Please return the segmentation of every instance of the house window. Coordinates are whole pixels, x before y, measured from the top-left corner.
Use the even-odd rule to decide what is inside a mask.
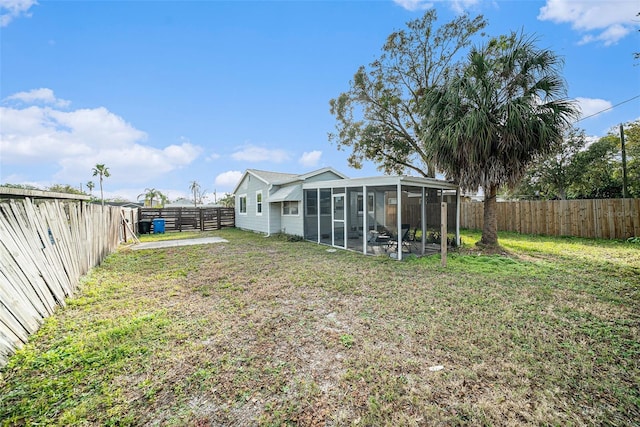
[[[314,190],[310,191],[306,191],[306,201],[305,203],[306,215],[311,216],[316,216],[317,214],[317,192]]]
[[[247,211],[247,198],[246,194],[239,196],[239,213],[245,215],[246,215]]]
[[[282,214],[285,215],[298,215],[298,201],[284,201],[282,207]]]
[[[262,215],[262,191],[257,191],[256,194],[256,214],[258,215]]]

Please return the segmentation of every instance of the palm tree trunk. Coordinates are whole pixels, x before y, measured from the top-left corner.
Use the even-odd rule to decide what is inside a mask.
[[[103,207],[104,205],[103,188],[103,182],[102,175],[100,175],[100,185],[101,199],[101,203]]]
[[[480,242],[483,245],[492,246],[496,246],[498,242],[497,227],[497,203],[496,199],[497,193],[497,186],[492,184],[487,187],[489,188],[484,188],[485,193],[484,206],[484,221],[482,235]]]

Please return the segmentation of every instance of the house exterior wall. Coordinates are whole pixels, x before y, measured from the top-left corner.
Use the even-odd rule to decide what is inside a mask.
[[[270,202],[270,196],[276,193],[279,189],[294,185],[299,185],[303,182],[311,182],[344,179],[344,177],[333,171],[327,170],[316,175],[308,176],[300,176],[300,180],[288,182],[282,186],[270,185],[252,173],[246,173],[235,192],[236,200],[236,227],[268,234],[282,232],[293,235],[304,236],[304,200],[298,200],[298,215],[283,215],[282,202]],[[262,191],[262,215],[257,214],[256,209],[257,204],[256,191]],[[241,196],[246,196],[246,213],[240,213],[240,200]],[[330,225],[330,215],[327,217]],[[268,176],[262,179],[269,180]]]
[[[282,203],[276,202],[278,203],[269,203],[270,216],[269,221],[270,219],[270,227],[269,229],[271,233],[277,233],[282,231],[281,222],[281,207]]]
[[[251,174],[247,174],[240,184],[236,193],[236,207],[236,227],[238,228],[265,233],[269,232],[267,225],[268,223],[268,185]],[[262,190],[262,213],[261,215],[256,212],[257,206],[257,192]],[[246,196],[247,204],[246,213],[240,213],[240,197]]]
[[[275,202],[269,203],[270,209],[270,233],[276,233],[280,232],[293,235],[303,235],[303,219],[302,210],[304,205],[302,200],[298,200],[298,205],[299,215],[283,215],[282,207],[284,203],[280,202]],[[299,181],[281,186],[274,186],[272,189],[271,194],[275,194],[278,190],[293,186],[299,186]]]
[[[303,202],[299,200],[298,209],[298,215],[281,215],[281,230],[287,234],[300,236],[304,236],[303,211]],[[281,210],[282,203],[278,203],[278,205]]]

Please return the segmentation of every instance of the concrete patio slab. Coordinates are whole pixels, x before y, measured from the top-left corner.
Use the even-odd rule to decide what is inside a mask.
[[[152,242],[139,243],[132,246],[131,249],[136,250],[153,249],[174,247],[183,246],[218,243],[224,243],[229,241],[219,237],[207,237],[205,238],[186,239],[176,240],[171,240]]]

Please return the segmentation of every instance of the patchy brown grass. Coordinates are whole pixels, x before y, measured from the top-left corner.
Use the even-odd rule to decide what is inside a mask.
[[[633,425],[640,417],[640,297],[640,249],[628,244],[501,235],[501,242],[509,256],[481,255],[475,250],[451,255],[447,268],[440,268],[437,257],[401,262],[341,251],[330,253],[315,244],[271,239],[235,230],[216,232],[230,243],[143,251],[120,250],[87,277],[79,295],[49,319],[28,346],[11,359],[0,381],[0,417],[5,424],[172,425],[307,425],[577,425],[592,424]],[[469,232],[463,239],[470,242],[477,236]]]

